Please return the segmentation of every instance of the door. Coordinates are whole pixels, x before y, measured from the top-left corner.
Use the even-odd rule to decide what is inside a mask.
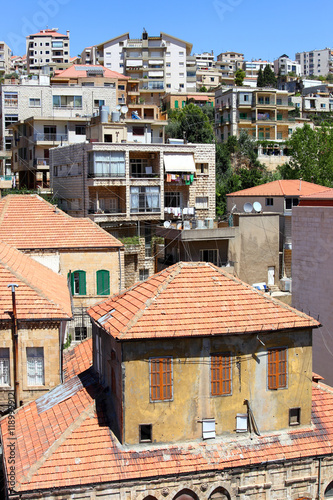
[[[274,285],[275,283],[275,267],[273,266],[269,267],[268,268],[268,286]]]

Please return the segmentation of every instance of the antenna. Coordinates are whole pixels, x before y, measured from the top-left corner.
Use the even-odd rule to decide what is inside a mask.
[[[116,107],[116,110],[119,111],[121,110],[121,105],[118,104]]]
[[[253,204],[253,209],[254,209],[256,213],[260,213],[262,210],[262,206],[260,202],[256,201]]]
[[[243,208],[244,212],[249,213],[251,213],[253,209],[252,203],[248,202],[244,204]]]

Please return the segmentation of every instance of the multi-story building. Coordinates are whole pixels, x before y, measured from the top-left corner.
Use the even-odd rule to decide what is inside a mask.
[[[296,126],[303,123],[302,119],[297,119],[293,117],[289,117],[288,112],[293,104],[288,101],[288,92],[270,88],[257,89],[242,87],[235,87],[227,90],[220,88],[215,92],[215,132],[218,140],[223,141],[232,135],[239,137],[240,132],[244,130],[257,141],[267,140],[281,142],[285,142]]]
[[[220,53],[217,57],[216,65],[216,69],[219,70],[220,74],[221,83],[225,84],[234,85],[234,73],[239,69],[243,69],[244,61],[244,56],[242,53],[232,52],[228,52]]]
[[[263,72],[267,64],[274,72],[274,63],[266,60],[260,60],[262,59],[254,60],[249,61],[245,61],[243,67],[245,74],[244,84],[249,85],[252,87],[256,87],[257,79],[260,68]]]
[[[162,98],[162,103],[163,109],[167,111],[170,109],[177,109],[184,108],[187,103],[192,102],[199,106],[203,106],[208,103],[210,106],[214,107],[215,96],[215,92],[193,92],[186,94],[176,92],[174,93],[171,92],[166,94]]]
[[[39,31],[38,33],[32,34],[27,36],[26,50],[27,58],[27,67],[28,73],[38,73],[43,67],[48,66],[53,70],[58,69],[65,69],[70,63],[70,36],[67,30],[66,35],[59,33],[56,28],[51,29],[47,28]]]
[[[297,62],[301,67],[301,75],[307,76],[308,75],[318,75],[325,76],[333,72],[333,50],[330,48],[324,48],[326,49],[319,50],[315,49],[315,50],[296,53],[295,58]]]
[[[159,36],[149,36],[145,30],[140,39],[131,39],[128,32],[96,46],[94,51],[90,47],[89,60],[94,63],[99,62],[107,68],[124,74],[140,81],[139,89],[141,98],[151,97],[156,105],[160,105],[160,96],[165,92],[174,91],[187,92],[187,56],[191,56],[192,44],[162,32]],[[84,52],[88,58],[88,48]],[[190,86],[193,91],[193,81]],[[93,51],[97,55],[91,55]]]
[[[27,58],[25,53],[23,56],[12,56],[11,59],[11,71],[12,71],[19,75],[28,73],[27,72]]]
[[[10,73],[11,71],[11,60],[12,52],[10,48],[5,42],[1,41],[0,42],[0,76],[2,77],[6,74]]]
[[[290,73],[294,73],[295,76],[299,76],[302,74],[301,69],[301,65],[298,61],[294,61],[289,58],[288,55],[284,54],[274,61],[274,71],[276,75],[282,76],[286,76]]]

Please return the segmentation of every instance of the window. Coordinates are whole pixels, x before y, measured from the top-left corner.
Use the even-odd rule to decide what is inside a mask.
[[[281,98],[277,98],[276,103],[278,105],[282,105],[282,99]]]
[[[82,96],[70,96],[58,95],[54,95],[53,98],[53,107],[56,108],[74,108],[78,109],[82,108]]]
[[[159,358],[150,358],[150,401],[168,401],[172,400],[173,396],[172,364],[172,357],[163,357]]]
[[[27,386],[35,386],[44,385],[44,354],[43,347],[26,347],[27,363]]]
[[[110,293],[110,274],[108,270],[100,270],[96,272],[97,291],[97,295],[109,295]]]
[[[247,113],[239,113],[239,118],[242,119],[247,119]]]
[[[175,100],[174,105],[175,103],[175,108],[178,108],[179,106],[178,100]]]
[[[297,206],[299,203],[299,199],[297,198],[286,198],[285,201],[285,206],[286,210],[291,210],[293,206]]]
[[[80,342],[86,339],[87,337],[87,327],[83,326],[76,326],[74,332],[74,340]]]
[[[171,67],[171,63],[169,62],[167,62],[166,65],[166,67]]]
[[[184,88],[184,84],[182,83],[180,83],[179,86],[179,88],[182,88],[180,89]]]
[[[86,135],[86,126],[84,125],[76,125],[75,128],[75,134],[78,135]]]
[[[265,205],[268,206],[273,206],[274,202],[273,203],[273,198],[266,198],[265,201]]]
[[[171,84],[166,84],[166,88],[171,88]]]
[[[139,272],[139,280],[142,281],[146,281],[144,280],[148,279],[149,275],[149,269],[140,269]]]
[[[141,443],[152,442],[152,425],[150,424],[142,424],[140,425],[139,426],[139,440]]]
[[[63,41],[52,41],[52,48],[62,48],[63,46]]]
[[[236,432],[247,432],[248,430],[248,415],[246,414],[242,414],[238,413],[236,416]]]
[[[5,128],[7,128],[14,123],[18,121],[18,115],[16,114],[14,115],[5,115]]]
[[[92,177],[125,177],[125,153],[120,151],[100,152],[95,152],[90,154],[89,159],[89,176]]]
[[[0,348],[0,385],[10,385],[10,381],[9,362],[9,348]]]
[[[133,134],[133,136],[144,136],[144,127],[142,126],[133,126],[132,132]]]
[[[275,349],[268,349],[268,389],[274,389],[285,388],[287,384],[287,348],[277,348]]]
[[[203,262],[209,262],[217,266],[219,265],[219,253],[218,249],[206,249],[208,250],[203,249],[205,250],[200,250],[200,261]]]
[[[203,439],[206,439],[215,438],[216,434],[215,423],[215,419],[203,419],[202,422],[202,435]]]
[[[71,286],[72,294],[75,295],[86,295],[86,272],[82,270],[78,270],[71,273]]]
[[[97,99],[95,99],[94,102],[94,107],[98,107],[106,105],[105,104],[105,100]]]
[[[182,200],[181,193],[179,192],[165,192],[164,199],[165,208],[166,207],[181,207],[182,205]]]
[[[40,107],[41,105],[41,99],[39,98],[30,98],[29,101],[29,107]]]
[[[150,187],[146,186],[136,186],[131,188],[131,212],[160,212],[160,190],[159,186]]]
[[[153,173],[149,171],[152,171],[152,167],[148,165],[148,159],[146,158],[134,158],[130,159],[130,173],[131,177],[147,177]]]
[[[196,209],[208,209],[208,197],[196,197],[195,206]]]
[[[231,362],[230,353],[223,354],[211,355],[211,395],[213,396],[226,395],[231,394]]]
[[[301,409],[298,407],[294,408],[290,408],[289,411],[289,426],[300,425],[300,415]]]
[[[208,163],[196,163],[196,173],[199,174],[208,174]]]

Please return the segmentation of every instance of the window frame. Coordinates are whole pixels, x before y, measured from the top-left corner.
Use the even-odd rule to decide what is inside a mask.
[[[110,271],[105,269],[101,269],[101,270],[96,271],[96,291],[97,295],[106,296],[110,295]],[[101,286],[99,286],[99,280],[102,280],[103,283],[102,290],[103,293],[101,293]],[[107,287],[105,284],[105,277],[107,282]]]
[[[38,347],[32,346],[30,347],[26,347],[26,358],[27,380],[27,387],[39,387],[45,386],[45,362],[44,347]],[[29,376],[31,379],[31,375],[29,375],[29,360],[35,360],[35,365],[34,370],[35,368],[34,381],[36,383],[29,383]],[[38,375],[38,368],[37,364],[39,360],[42,360],[42,382],[38,383],[37,379]],[[34,353],[32,352],[34,349]],[[29,353],[30,350],[30,355]]]
[[[158,357],[149,357],[149,399],[151,403],[173,401],[173,356],[162,356]],[[159,370],[159,384],[153,385],[153,379],[154,373],[158,373],[153,371],[153,367],[152,364],[158,362],[162,365],[162,369]],[[170,367],[169,374],[170,372],[170,379],[167,384],[163,384],[164,373],[168,373],[168,371],[164,372],[163,367],[164,362],[168,363]],[[164,387],[169,388],[168,393],[164,397],[163,393]],[[154,394],[154,387],[159,387],[159,394]],[[162,383],[160,382],[162,378]]]
[[[276,347],[267,349],[267,389],[270,390],[288,389],[288,348],[284,346],[282,347]],[[284,359],[269,359],[275,356],[279,353],[284,353],[285,355]],[[272,373],[272,367],[273,363],[277,368],[275,371],[275,373]],[[280,363],[284,363],[284,371],[280,370]],[[280,377],[284,378],[281,384]],[[275,380],[275,384],[272,378],[273,376]]]
[[[274,198],[272,197],[269,197],[265,198],[265,206],[274,206]]]
[[[230,352],[225,352],[221,353],[210,353],[210,393],[211,397],[229,396],[232,395],[232,356]],[[227,366],[221,366],[221,361],[227,361]],[[215,368],[214,360],[219,361],[219,366]],[[216,369],[220,373],[215,378],[214,373]],[[225,377],[224,372],[225,368],[228,370],[227,377]],[[224,386],[228,386],[226,390],[224,390]],[[216,388],[218,384],[219,388],[217,390]],[[216,386],[214,389],[214,385]]]
[[[3,387],[8,387],[11,385],[10,380],[11,382],[10,373],[10,352],[9,348],[3,347],[1,348],[0,349],[0,386]],[[4,372],[7,370],[7,373]]]
[[[71,273],[71,287],[72,295],[75,296],[83,296],[87,295],[86,292],[86,271],[82,270],[76,270],[72,272]],[[75,283],[76,285],[75,278],[76,280],[75,274],[78,274],[78,280],[79,292],[75,292]],[[81,278],[82,276],[82,280],[81,282]]]

